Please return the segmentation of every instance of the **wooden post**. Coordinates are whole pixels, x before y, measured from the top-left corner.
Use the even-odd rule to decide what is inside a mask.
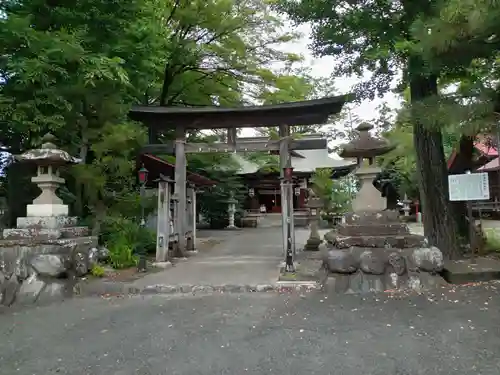
[[[477,241],[474,239],[476,239],[475,222],[473,215],[472,205],[472,201],[468,200],[466,202],[468,220],[469,228],[469,232],[470,240],[469,238],[471,253],[470,263],[475,263],[475,253]],[[471,170],[469,170],[464,173],[468,174],[471,174]]]
[[[197,226],[197,212],[196,208],[197,204],[197,192],[195,187],[193,187],[192,190],[192,194],[191,198],[192,204],[192,235],[193,249],[196,249],[197,231],[196,224]]]
[[[170,189],[169,182],[161,179],[160,178],[158,188],[158,200],[157,223],[157,231],[156,254],[156,262],[164,262],[168,260],[168,252],[170,233]]]
[[[284,169],[287,163],[287,157],[288,151],[286,142],[282,139],[280,142],[279,159],[279,165],[281,185],[281,195],[282,227],[283,255],[286,259],[287,239],[288,238],[286,217],[287,216],[286,209],[286,195],[284,181]],[[281,139],[287,135],[287,131],[286,126],[281,125],[279,128],[279,135]]]
[[[235,128],[228,128],[227,131],[227,143],[230,145],[234,145],[236,144],[237,134],[237,129]]]
[[[187,219],[186,225],[187,231],[191,231],[191,240],[187,249],[187,250],[191,251],[195,250],[195,237],[194,239],[195,233],[195,225],[193,225],[194,219],[195,219],[193,209],[193,202],[195,205],[195,191],[194,186],[190,186],[187,190],[187,196],[189,200],[189,204],[187,206],[186,220]]]
[[[191,230],[190,226],[191,222],[190,214],[191,216],[191,189],[189,186],[186,190],[186,205],[185,224],[184,223],[186,232],[190,231]]]
[[[186,166],[187,166],[185,150],[185,128],[179,125],[176,129],[175,152],[175,194],[178,200],[177,206],[176,229],[178,233],[178,247],[179,255],[183,258],[186,254],[186,229],[185,225],[186,221]]]
[[[286,125],[282,125],[279,127],[280,143],[280,166],[281,188],[282,223],[283,231],[283,247],[285,255],[285,270],[289,272],[294,272],[293,256],[295,253],[294,245],[295,245],[293,222],[293,200],[292,182],[287,180],[284,171],[285,168],[291,167],[291,161],[289,145],[290,139],[290,127]]]

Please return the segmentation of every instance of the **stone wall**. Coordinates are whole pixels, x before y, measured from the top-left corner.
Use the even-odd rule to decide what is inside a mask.
[[[354,293],[400,289],[420,290],[433,288],[446,283],[439,274],[443,267],[443,259],[441,251],[434,247],[426,247],[399,249],[395,248],[377,248],[349,247],[349,248],[329,250],[324,264],[330,272],[331,279],[329,285],[339,292],[350,292]]]
[[[96,248],[98,238],[89,236],[74,238],[53,238],[35,235],[31,238],[4,239],[0,241],[0,305],[9,306],[16,304],[26,304],[41,303],[63,299],[72,295],[74,286],[78,277],[88,273],[93,264],[107,255],[103,251]]]
[[[346,222],[336,226],[336,228],[325,235],[328,248],[324,261],[325,268],[329,270],[329,286],[340,292],[358,292],[380,291],[397,289],[402,290],[408,289],[417,290],[429,289],[445,283],[443,278],[439,274],[443,268],[443,254],[438,248],[428,245],[424,236],[411,234],[407,225],[398,221],[399,213],[395,211],[389,211],[375,212],[353,213],[346,215]]]

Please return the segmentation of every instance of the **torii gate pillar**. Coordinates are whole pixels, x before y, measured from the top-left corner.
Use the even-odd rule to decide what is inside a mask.
[[[185,145],[186,141],[185,130],[184,126],[176,126],[175,153],[175,182],[174,193],[178,201],[176,220],[176,229],[178,233],[178,246],[179,256],[184,257],[186,254],[186,172],[187,163],[186,160]]]
[[[290,127],[287,125],[280,125],[279,129],[280,141],[280,149],[279,154],[280,166],[281,188],[282,224],[283,252],[285,256],[285,270],[288,272],[294,272],[295,270],[294,264],[295,248],[295,232],[294,223],[293,200],[293,192],[292,181],[288,179],[289,176],[285,176],[285,168],[291,168],[290,145]]]

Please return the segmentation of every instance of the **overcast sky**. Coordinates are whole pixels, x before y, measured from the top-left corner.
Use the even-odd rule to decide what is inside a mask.
[[[314,58],[308,46],[311,42],[310,36],[311,32],[310,26],[305,24],[298,28],[298,31],[303,34],[302,38],[296,42],[287,44],[281,48],[282,50],[303,55],[305,58],[305,65],[311,68],[315,77],[328,77],[332,74],[333,68],[336,63],[332,57]],[[348,106],[353,114],[355,114],[364,120],[370,120],[378,117],[376,108],[385,101],[392,107],[399,107],[399,102],[396,96],[392,94],[388,94],[383,98],[378,98],[372,101],[365,100],[360,104],[350,103]],[[354,85],[361,80],[356,77],[340,77],[335,80],[335,86],[339,94],[350,93]],[[242,136],[250,136],[254,134],[251,129],[247,129]]]
[[[303,34],[303,38],[294,43],[289,43],[284,49],[293,52],[301,54],[306,58],[306,65],[311,67],[314,75],[317,77],[327,77],[331,75],[336,62],[332,57],[314,58],[308,46],[311,42],[310,36],[311,32],[310,26],[305,24],[300,27],[298,31]],[[376,107],[385,101],[392,107],[397,107],[399,102],[397,98],[392,94],[388,94],[383,98],[370,101],[365,101],[360,105],[350,104],[352,112],[357,114],[361,118],[368,120],[377,117]],[[339,93],[346,93],[350,92],[353,86],[361,80],[356,77],[340,77],[335,80],[335,85]]]

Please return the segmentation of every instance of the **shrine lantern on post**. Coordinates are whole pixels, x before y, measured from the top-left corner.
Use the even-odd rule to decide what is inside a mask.
[[[138,172],[138,177],[140,185],[143,186],[147,183],[149,171],[142,165]]]
[[[293,167],[285,167],[284,170],[284,179],[289,182],[291,182],[293,178]]]

